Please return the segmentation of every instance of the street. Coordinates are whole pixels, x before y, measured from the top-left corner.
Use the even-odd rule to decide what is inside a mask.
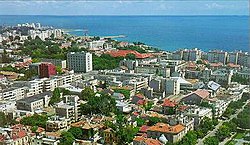
[[[217,131],[221,125],[225,122],[229,122],[230,121],[234,118],[237,117],[237,116],[244,108],[249,102],[249,100],[245,101],[247,102],[242,106],[242,108],[237,110],[235,114],[231,115],[229,119],[228,120],[220,121],[219,119],[219,122],[217,126],[204,137],[205,138],[200,139],[196,145],[203,145],[203,142],[207,137],[214,136]],[[223,145],[226,143],[224,142],[221,144],[220,142],[220,145]]]

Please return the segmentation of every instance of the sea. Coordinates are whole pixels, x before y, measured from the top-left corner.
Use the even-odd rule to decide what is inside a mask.
[[[207,51],[216,49],[228,51],[242,50],[243,51],[249,51],[250,47],[250,33],[249,16],[48,16],[12,15],[0,15],[0,25],[16,25],[19,23],[40,23],[44,26],[52,26],[55,28],[59,28],[67,30],[69,34],[80,36],[84,35],[84,30],[88,30],[86,35],[93,36],[108,36],[125,35],[125,38],[116,38],[121,41],[136,42],[142,42],[150,46],[169,51],[185,48],[198,48],[202,50]]]

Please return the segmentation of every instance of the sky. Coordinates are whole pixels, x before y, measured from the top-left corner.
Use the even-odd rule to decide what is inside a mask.
[[[49,1],[38,1],[32,0],[28,1],[22,0],[16,1],[0,0],[0,15],[249,15],[249,0],[211,0],[210,1],[204,0],[192,0],[194,1],[186,0],[173,1],[163,0],[153,0],[149,1],[141,0],[115,0],[111,1],[105,0],[99,0],[93,1],[89,0],[81,1],[62,1],[64,0],[56,1],[51,0]]]

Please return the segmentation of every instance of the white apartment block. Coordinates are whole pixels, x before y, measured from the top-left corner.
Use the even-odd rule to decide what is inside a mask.
[[[74,70],[74,72],[89,72],[93,70],[92,61],[92,54],[88,52],[71,52],[67,54],[67,58],[68,68],[70,70]]]
[[[16,87],[12,87],[10,88],[4,89],[0,91],[0,100],[13,101],[15,101],[21,99],[25,97],[25,87],[19,87],[21,88]]]

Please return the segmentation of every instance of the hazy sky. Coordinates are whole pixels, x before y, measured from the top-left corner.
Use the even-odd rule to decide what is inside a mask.
[[[142,1],[129,0],[123,1],[125,0],[101,1],[85,1],[34,1],[8,1],[0,0],[0,15],[249,15],[249,0],[236,0],[232,1],[228,0],[222,0],[218,1],[212,0],[208,1],[204,0],[195,0],[191,1],[187,0],[171,1],[166,1],[162,0],[154,1],[153,0],[149,1],[141,0]]]

